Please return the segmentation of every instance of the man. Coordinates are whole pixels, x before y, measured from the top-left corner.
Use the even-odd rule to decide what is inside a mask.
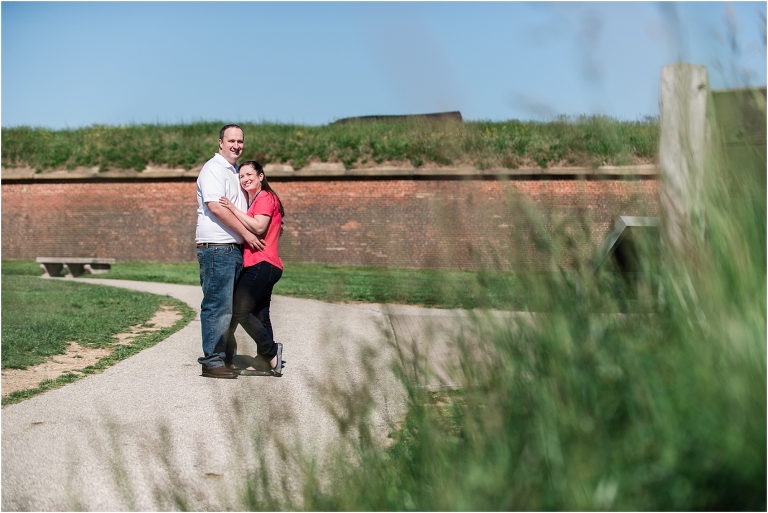
[[[200,281],[204,296],[201,305],[201,320],[203,357],[198,359],[204,377],[231,379],[238,377],[238,369],[231,361],[236,349],[234,338],[228,340],[228,330],[232,314],[232,300],[235,285],[243,266],[243,243],[247,244],[256,250],[264,250],[264,243],[244,227],[232,212],[219,204],[219,199],[224,195],[241,210],[247,210],[247,201],[239,183],[237,160],[242,156],[244,145],[243,131],[239,126],[232,124],[222,127],[219,136],[219,151],[202,167],[197,182],[198,218],[196,232],[197,256],[200,267]]]

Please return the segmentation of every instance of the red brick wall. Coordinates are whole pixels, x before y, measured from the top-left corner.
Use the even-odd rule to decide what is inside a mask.
[[[584,227],[591,227],[590,241],[576,241],[576,251],[583,257],[588,257],[619,215],[658,215],[658,185],[656,180],[516,180],[503,182],[486,180],[387,180],[285,181],[272,180],[272,185],[280,195],[286,211],[286,230],[281,242],[281,255],[285,261],[401,267],[442,267],[471,269],[481,265],[540,268],[544,265],[534,239],[546,240],[562,229],[577,236]],[[81,256],[112,257],[120,261],[195,261],[194,239],[196,216],[195,181],[127,182],[9,183],[2,184],[2,257],[32,259],[38,256]],[[530,222],[524,204],[534,205],[540,214],[540,225]]]

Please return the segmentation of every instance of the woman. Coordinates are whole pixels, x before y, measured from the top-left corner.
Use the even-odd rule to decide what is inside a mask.
[[[267,362],[272,373],[277,376],[282,375],[282,344],[274,342],[269,312],[273,287],[281,277],[283,268],[282,262],[279,256],[278,245],[284,211],[282,204],[278,196],[268,183],[261,165],[255,161],[247,161],[240,165],[239,174],[241,187],[247,192],[249,207],[247,213],[240,210],[225,197],[220,198],[219,203],[233,212],[248,230],[265,240],[266,245],[263,251],[255,251],[246,246],[243,255],[243,271],[236,287],[233,302],[233,314],[230,332],[231,334],[239,323],[256,343],[258,355]],[[241,375],[260,375],[259,368],[242,370]]]

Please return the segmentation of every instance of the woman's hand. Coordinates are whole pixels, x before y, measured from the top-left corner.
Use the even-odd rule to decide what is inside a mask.
[[[227,197],[221,197],[219,200],[219,204],[220,204],[224,207],[230,209],[228,210],[233,211],[234,206],[229,200]]]

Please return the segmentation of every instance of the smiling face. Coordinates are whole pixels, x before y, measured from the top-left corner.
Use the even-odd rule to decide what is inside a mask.
[[[230,164],[234,165],[241,155],[244,147],[243,134],[242,130],[237,127],[229,127],[224,133],[224,137],[218,141],[220,148],[219,152]]]
[[[245,166],[241,166],[239,171],[240,183],[242,188],[249,193],[249,197],[258,193],[261,189],[261,184],[264,178],[263,172],[259,174],[253,166],[247,165]]]

